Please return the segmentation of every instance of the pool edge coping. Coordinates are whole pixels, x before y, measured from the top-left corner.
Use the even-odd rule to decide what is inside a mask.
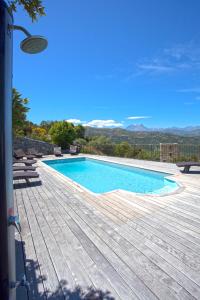
[[[72,184],[73,187],[78,190],[82,192],[86,192],[96,197],[122,191],[128,193],[130,193],[136,196],[140,196],[147,197],[151,196],[152,197],[163,197],[181,193],[185,188],[186,187],[175,178],[176,174],[170,174],[165,172],[157,171],[151,169],[140,167],[126,163],[122,163],[114,162],[110,160],[111,163],[133,167],[145,170],[150,171],[169,174],[170,175],[165,178],[167,179],[175,182],[178,186],[176,190],[168,193],[158,194],[152,194],[138,193],[121,189],[117,189],[103,193],[96,193],[91,191],[75,181],[64,175],[58,171],[54,169],[45,163],[45,161],[52,160],[66,160],[70,159],[75,160],[78,158],[87,158],[95,160],[99,160],[105,162],[110,162],[108,161],[103,159],[95,158],[85,155],[80,155],[82,156],[74,157],[63,157],[57,158],[59,157],[53,158],[45,158],[39,161],[42,165],[43,167],[45,166],[50,172],[58,177],[60,177],[65,181],[68,183]]]

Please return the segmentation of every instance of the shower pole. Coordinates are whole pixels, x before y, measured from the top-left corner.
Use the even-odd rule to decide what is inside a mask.
[[[6,3],[2,0],[0,0],[0,300],[15,300],[15,289],[10,289],[10,282],[15,281],[15,250],[14,229],[13,225],[8,227],[8,216],[14,214],[13,193],[12,166],[12,54],[13,48],[12,31],[8,30],[8,25],[13,25],[13,20],[12,16],[8,11]]]

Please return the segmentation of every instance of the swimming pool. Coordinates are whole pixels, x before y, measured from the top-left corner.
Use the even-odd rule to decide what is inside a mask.
[[[95,159],[85,158],[74,158],[70,159],[65,159],[42,161],[47,165],[81,185],[87,189],[95,193],[104,193],[119,189],[126,190],[131,192],[147,194],[162,194],[169,193],[174,191],[178,188],[178,184],[175,182],[166,178],[171,174],[157,172],[119,164],[115,163],[107,162]]]

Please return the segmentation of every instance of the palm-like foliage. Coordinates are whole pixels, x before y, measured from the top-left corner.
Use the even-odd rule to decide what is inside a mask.
[[[23,7],[25,11],[26,11],[33,21],[37,20],[38,17],[46,15],[45,14],[45,9],[43,5],[41,0],[12,0],[8,1],[9,6],[9,10],[12,12],[16,12],[17,10],[17,6],[19,5]]]
[[[13,123],[13,131],[14,135],[19,134],[22,132],[24,127],[26,123],[26,115],[29,110],[30,109],[26,106],[28,103],[29,102],[27,98],[22,98],[22,95],[14,88],[13,87],[12,99],[13,115],[12,119]]]

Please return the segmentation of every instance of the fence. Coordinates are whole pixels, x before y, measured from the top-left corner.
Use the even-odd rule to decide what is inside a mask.
[[[106,144],[104,145],[88,146],[83,146],[81,152],[84,153],[102,155],[122,157],[148,160],[169,162],[190,161],[200,161],[200,145],[184,144],[137,144],[133,145],[127,144],[129,145],[115,144]],[[162,154],[164,150],[164,155]]]
[[[179,158],[178,156],[179,161],[187,161],[191,160],[192,161],[200,161],[200,145],[184,144],[179,144]]]

